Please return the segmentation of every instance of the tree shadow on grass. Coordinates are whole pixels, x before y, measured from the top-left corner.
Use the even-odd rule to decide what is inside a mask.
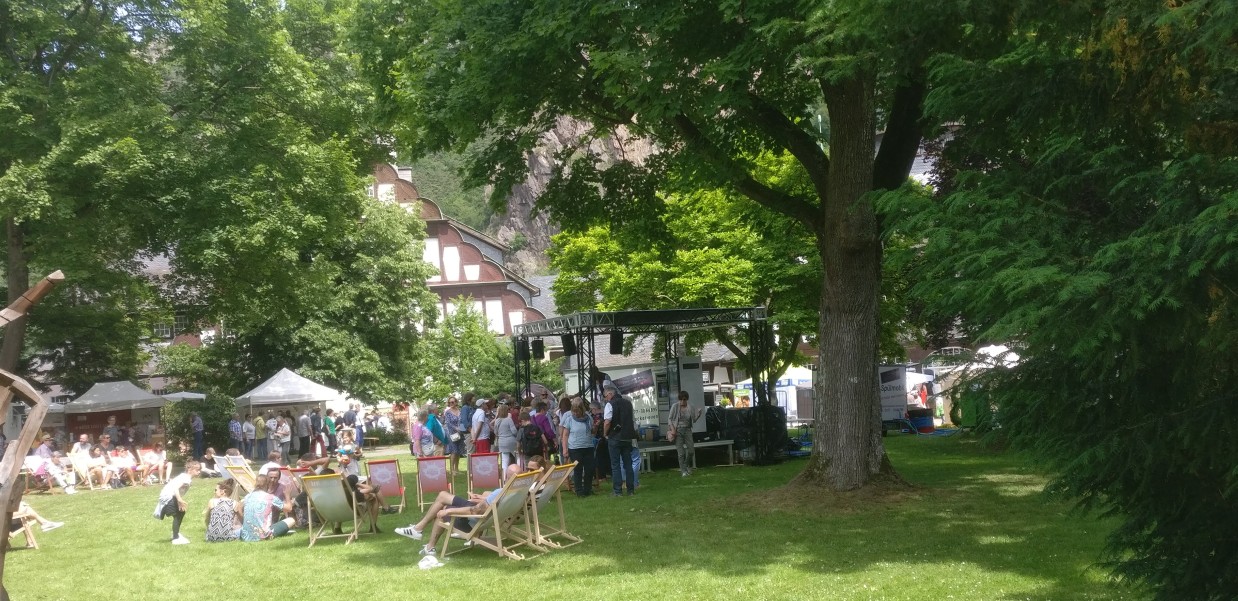
[[[664,574],[694,574],[707,581],[747,583],[773,581],[791,592],[871,579],[873,586],[914,586],[916,582],[935,582],[936,590],[972,592],[967,599],[1096,599],[1141,598],[1141,592],[1109,582],[1093,565],[1113,524],[1073,514],[1068,505],[1046,499],[1040,492],[1046,478],[1009,453],[995,453],[961,440],[908,438],[888,442],[895,465],[913,486],[875,494],[871,491],[840,495],[786,483],[803,468],[800,462],[767,467],[708,467],[683,480],[674,469],[641,476],[642,488],[635,498],[564,498],[568,527],[586,542],[539,559],[555,566],[588,566],[591,578],[648,578],[653,587]],[[415,564],[420,543],[389,534],[391,529],[419,518],[415,504],[401,516],[382,516],[385,534],[363,538],[364,550],[349,553],[350,560],[398,568]],[[505,570],[511,563],[484,549],[473,549],[453,559],[453,570]]]

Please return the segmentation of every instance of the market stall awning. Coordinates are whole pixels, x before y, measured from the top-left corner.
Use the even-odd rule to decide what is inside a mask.
[[[299,375],[291,370],[284,368],[254,389],[236,398],[237,404],[249,406],[276,405],[322,402],[345,401],[347,396],[339,391]]]
[[[90,413],[162,407],[168,400],[153,394],[128,381],[96,383],[84,394],[66,405],[64,409],[65,413]]]

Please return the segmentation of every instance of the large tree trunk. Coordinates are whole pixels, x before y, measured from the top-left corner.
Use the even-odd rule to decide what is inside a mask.
[[[7,260],[6,265],[7,304],[11,304],[21,297],[30,288],[28,258],[25,247],[24,230],[10,214],[5,220]],[[24,342],[28,318],[21,316],[10,323],[3,329],[3,341],[0,345],[0,369],[16,374],[16,369]]]
[[[880,283],[880,252],[877,221],[872,202],[864,196],[873,188],[874,134],[875,120],[872,76],[864,76],[823,87],[829,108],[831,126],[830,167],[822,229],[818,233],[818,250],[823,260],[824,276],[821,295],[819,376],[816,386],[814,449],[800,480],[824,484],[839,492],[864,487],[876,473],[890,469],[880,435],[880,407],[875,365],[878,345],[878,307]]]

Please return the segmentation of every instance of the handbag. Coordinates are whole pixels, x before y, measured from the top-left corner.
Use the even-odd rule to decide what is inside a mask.
[[[454,443],[458,443],[462,440],[462,436],[460,432],[456,432],[449,435],[449,440]]]

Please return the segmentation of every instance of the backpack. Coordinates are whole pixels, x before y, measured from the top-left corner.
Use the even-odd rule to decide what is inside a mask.
[[[529,424],[522,427],[520,433],[518,440],[518,447],[521,454],[527,457],[544,454],[543,434],[540,428],[534,424]]]

